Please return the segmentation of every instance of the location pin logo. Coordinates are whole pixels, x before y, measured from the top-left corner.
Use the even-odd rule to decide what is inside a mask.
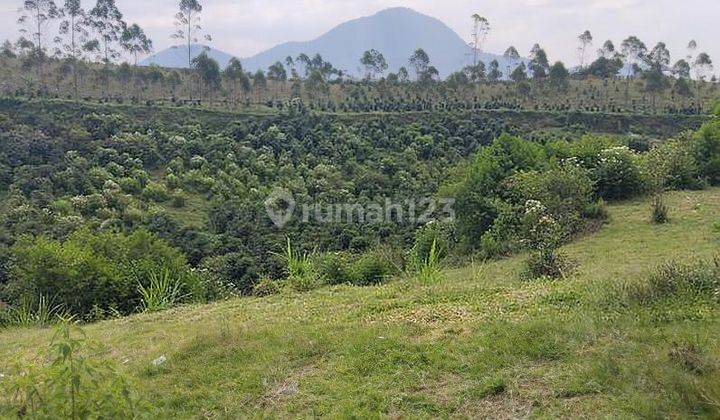
[[[296,207],[296,203],[291,193],[287,189],[281,188],[275,188],[265,201],[265,206],[268,216],[278,229],[282,229],[292,218]]]

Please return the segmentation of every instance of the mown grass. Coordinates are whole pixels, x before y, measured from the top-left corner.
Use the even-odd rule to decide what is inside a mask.
[[[647,305],[626,299],[621,285],[646,280],[658,265],[669,260],[710,259],[720,252],[720,233],[713,228],[720,214],[720,189],[698,192],[678,192],[667,195],[671,223],[657,225],[650,222],[650,198],[611,206],[611,220],[603,229],[564,248],[565,252],[580,264],[577,272],[564,281],[520,281],[524,256],[448,270],[438,282],[424,283],[410,277],[373,287],[332,286],[311,292],[242,299],[202,306],[194,306],[89,325],[85,328],[89,337],[102,343],[106,352],[98,356],[117,362],[162,417],[286,417],[290,415],[348,417],[639,417],[720,417],[720,307],[716,300],[675,295]],[[0,373],[11,358],[31,360],[50,339],[51,331],[42,329],[16,329],[0,332]],[[169,361],[153,368],[151,362],[163,354]]]

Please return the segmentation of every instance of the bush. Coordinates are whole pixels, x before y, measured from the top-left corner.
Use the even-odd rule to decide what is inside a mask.
[[[208,275],[216,277],[220,283],[242,294],[250,294],[260,277],[254,258],[249,255],[242,253],[230,253],[220,256],[208,258],[202,261],[201,268],[206,271]]]
[[[563,234],[567,235],[581,229],[583,225],[582,220],[583,213],[592,202],[593,186],[587,170],[570,161],[542,172],[533,171],[519,173],[508,181],[512,201],[521,207],[529,200],[541,202],[546,209],[547,214],[553,217],[563,229]]]
[[[657,195],[653,198],[652,209],[652,215],[651,219],[653,223],[658,224],[664,224],[669,221],[668,214],[668,209],[661,195]]]
[[[646,184],[642,172],[638,163],[638,157],[626,147],[619,147],[603,150],[600,154],[600,158],[597,167],[591,172],[594,179],[598,195],[605,199],[625,199],[634,197],[644,192]]]
[[[649,188],[656,193],[665,189],[700,189],[705,186],[700,173],[700,168],[693,149],[693,144],[688,141],[673,140],[662,144],[652,149],[643,156],[644,169],[649,183]]]
[[[57,305],[71,314],[87,319],[93,319],[108,313],[129,314],[140,308],[142,298],[138,286],[149,287],[152,276],[164,270],[180,282],[183,296],[204,297],[204,287],[196,277],[191,275],[188,265],[180,252],[144,231],[138,231],[128,236],[121,234],[109,233],[95,234],[85,231],[74,233],[67,241],[58,241],[43,237],[22,239],[11,249],[13,262],[10,280],[7,287],[16,305],[26,299],[36,301],[45,296],[52,297]]]
[[[720,185],[720,121],[714,121],[704,125],[697,133],[693,142],[693,149],[699,165],[700,175],[708,181],[712,185]]]
[[[350,264],[351,262],[349,257],[343,253],[326,253],[318,256],[315,263],[317,267],[319,275],[324,283],[334,285],[346,283],[350,282]]]
[[[655,272],[644,281],[619,284],[615,292],[619,297],[620,301],[630,303],[638,303],[642,305],[651,305],[657,302],[677,297],[711,299],[720,300],[720,259],[716,258],[713,262],[698,261],[684,262],[671,261],[663,264],[655,270]]]
[[[367,286],[381,283],[396,273],[392,264],[385,258],[377,252],[370,252],[362,255],[351,265],[349,275],[351,284],[359,286]]]
[[[526,203],[522,229],[523,243],[532,251],[526,263],[526,270],[524,277],[530,279],[534,279],[542,277],[558,278],[563,277],[573,268],[570,262],[558,249],[563,241],[563,229],[555,219],[549,214],[546,207],[540,202],[531,200]]]
[[[159,202],[163,202],[168,200],[170,196],[166,186],[163,184],[151,181],[146,186],[142,193],[143,198],[154,201]]]
[[[432,250],[435,256],[438,261],[444,259],[452,249],[453,243],[453,234],[452,230],[453,226],[451,224],[436,222],[431,222],[416,231],[414,245],[410,254],[410,262],[414,269],[418,270],[426,266],[429,257]]]

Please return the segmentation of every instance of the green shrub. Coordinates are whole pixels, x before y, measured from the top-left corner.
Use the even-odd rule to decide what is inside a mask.
[[[96,346],[86,341],[83,333],[67,322],[63,322],[58,327],[47,352],[47,356],[36,359],[41,361],[50,360],[45,364],[16,363],[19,367],[11,370],[7,376],[0,380],[0,390],[4,391],[0,397],[0,415],[22,418],[57,418],[80,419],[109,418],[142,418],[150,416],[149,405],[139,399],[127,380],[110,363],[93,360],[88,357],[88,353],[103,353]]]
[[[253,257],[244,253],[230,253],[219,256],[206,258],[202,263],[200,267],[210,276],[216,277],[221,284],[241,294],[250,294],[260,278],[257,265]]]
[[[714,114],[716,117],[720,117],[720,103],[717,103],[715,107],[714,108]]]
[[[421,263],[417,271],[417,278],[422,282],[428,283],[435,282],[441,279],[442,276],[440,256],[437,245],[437,240],[435,239],[432,243],[427,256]]]
[[[598,195],[605,199],[625,199],[634,197],[644,192],[646,185],[638,160],[638,156],[626,147],[618,147],[604,150],[600,153],[598,165],[591,173],[594,179]]]
[[[316,271],[313,266],[310,256],[306,253],[300,253],[293,247],[288,237],[284,254],[279,254],[283,259],[286,265],[287,275],[287,282],[290,287],[297,291],[307,291],[319,286],[319,279]]]
[[[13,264],[7,288],[13,300],[9,303],[19,304],[24,299],[37,300],[44,296],[52,296],[55,303],[70,314],[88,319],[99,313],[130,313],[140,308],[141,300],[138,284],[148,288],[154,275],[166,269],[172,277],[182,281],[182,295],[203,299],[204,286],[196,276],[190,275],[190,269],[181,253],[145,231],[137,231],[130,235],[110,233],[95,234],[85,231],[79,231],[63,242],[43,237],[22,239],[11,249]]]
[[[342,284],[350,282],[350,266],[351,262],[349,256],[343,253],[339,253],[327,253],[318,255],[315,264],[317,266],[318,274],[324,283],[332,285]]]
[[[590,219],[599,220],[607,220],[609,217],[609,211],[607,207],[607,203],[601,198],[596,201],[590,203],[583,211],[583,217]]]
[[[652,214],[651,219],[653,223],[658,224],[666,224],[669,220],[668,213],[668,209],[662,196],[657,194],[653,199],[652,206]]]
[[[168,200],[170,196],[166,186],[163,184],[152,181],[147,184],[142,193],[143,198],[154,201],[159,202],[163,202]]]
[[[0,308],[0,326],[33,327],[46,327],[54,323],[65,315],[59,305],[54,304],[52,300],[44,296],[33,299],[25,296],[15,307]]]
[[[529,248],[531,252],[526,263],[526,271],[522,277],[530,279],[545,277],[556,278],[565,277],[573,267],[569,260],[558,250],[563,241],[563,229],[560,225],[548,212],[546,207],[542,203],[531,200],[526,203],[522,229],[522,243]]]
[[[643,164],[650,190],[656,193],[665,189],[700,189],[705,186],[700,172],[700,168],[693,149],[693,142],[684,140],[672,140],[653,148],[642,157]]]
[[[444,259],[452,249],[453,243],[453,238],[452,225],[447,223],[431,222],[416,231],[414,245],[410,254],[410,262],[414,269],[418,270],[426,265],[431,252],[434,252],[438,261]]]
[[[720,185],[720,121],[713,121],[703,125],[697,133],[693,141],[693,148],[696,160],[698,161],[700,171],[700,175],[712,185]]]
[[[381,283],[396,273],[392,264],[385,258],[377,252],[372,252],[361,255],[351,266],[349,275],[351,284],[359,286],[367,286]]]
[[[509,193],[512,197],[512,201],[521,208],[529,200],[539,201],[545,206],[547,214],[551,215],[559,224],[566,235],[581,229],[583,225],[582,220],[583,213],[592,202],[593,192],[593,186],[587,170],[570,161],[541,172],[536,171],[522,172],[511,178],[508,182]]]

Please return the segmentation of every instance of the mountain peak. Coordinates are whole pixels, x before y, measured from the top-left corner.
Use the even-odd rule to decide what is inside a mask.
[[[264,70],[277,61],[283,62],[287,56],[296,57],[302,53],[312,56],[318,54],[338,68],[356,77],[362,77],[364,72],[359,62],[360,58],[365,51],[375,49],[381,52],[386,58],[390,72],[396,72],[403,66],[408,67],[408,59],[416,49],[421,48],[428,53],[432,65],[436,67],[442,78],[471,63],[470,49],[465,41],[455,32],[440,20],[406,7],[392,7],[378,11],[372,15],[358,18],[340,24],[314,40],[303,42],[287,42],[248,58],[242,59],[243,67],[248,71]],[[143,61],[143,65],[153,63],[163,66],[187,67],[187,50],[180,47],[161,52]],[[232,56],[217,50],[212,49],[207,53],[225,67]],[[496,58],[504,69],[506,64],[501,56],[483,54],[481,58],[486,63]],[[178,52],[184,50],[184,59],[177,56]]]

